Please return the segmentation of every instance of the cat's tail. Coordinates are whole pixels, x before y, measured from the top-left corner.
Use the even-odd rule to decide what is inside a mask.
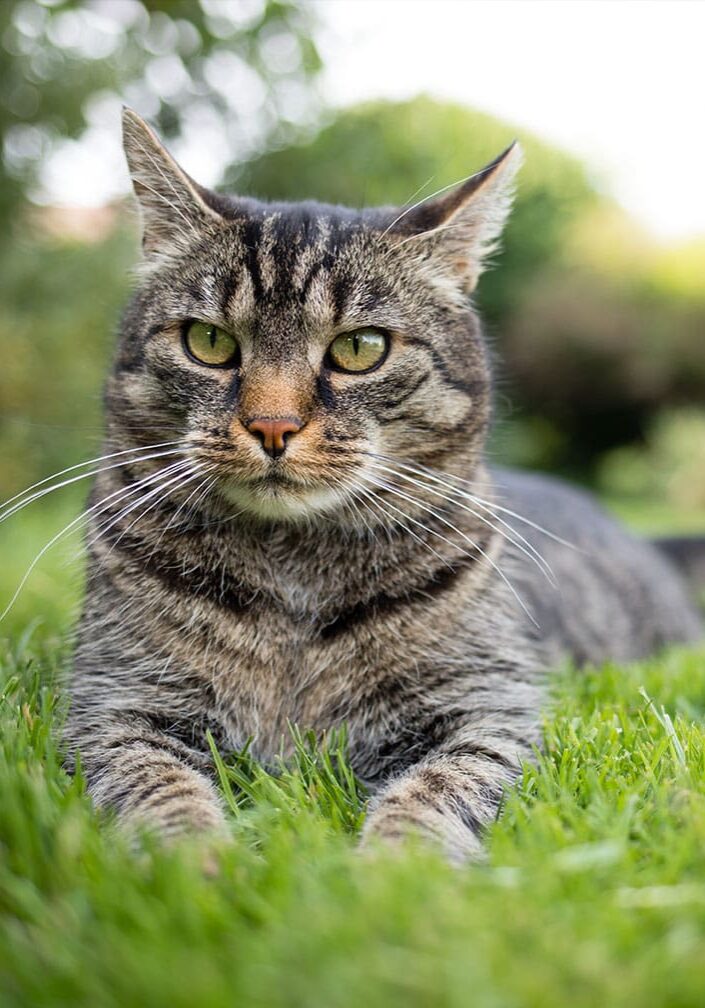
[[[660,537],[652,539],[652,544],[660,551],[665,554],[677,568],[701,600],[705,599],[705,536],[676,536],[672,537]]]

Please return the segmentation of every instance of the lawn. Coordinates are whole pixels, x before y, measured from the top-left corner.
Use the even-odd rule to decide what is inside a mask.
[[[421,848],[361,858],[353,837],[364,813],[364,800],[340,755],[340,739],[320,753],[302,738],[297,764],[270,778],[244,755],[224,754],[220,777],[232,811],[232,842],[217,852],[218,873],[206,874],[198,849],[189,843],[168,851],[147,840],[140,850],[129,849],[110,821],[93,815],[80,778],[71,780],[61,768],[57,739],[63,704],[56,677],[67,653],[60,634],[75,593],[57,590],[69,573],[53,559],[21,598],[10,622],[12,642],[0,645],[0,1005],[27,1006],[314,1006],[318,1008],[420,1006],[662,1006],[703,1005],[705,979],[705,652],[674,651],[640,665],[556,674],[545,726],[545,754],[524,775],[490,834],[488,863],[457,871]],[[24,552],[36,529],[22,525],[26,533],[4,540],[5,558]],[[32,606],[45,617],[41,626],[28,621]]]

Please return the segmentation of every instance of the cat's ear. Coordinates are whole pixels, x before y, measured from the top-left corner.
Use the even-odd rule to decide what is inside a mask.
[[[482,170],[442,195],[422,202],[401,214],[389,230],[402,236],[399,244],[432,241],[435,256],[451,267],[463,289],[469,292],[474,289],[486,258],[496,247],[511,207],[514,191],[516,174],[522,162],[521,146],[515,141],[501,154]]]
[[[144,120],[129,108],[124,108],[122,118],[124,151],[141,215],[143,248],[146,255],[163,254],[186,245],[187,239],[209,222],[222,221],[219,215],[209,207],[200,194],[198,186],[179,166]]]

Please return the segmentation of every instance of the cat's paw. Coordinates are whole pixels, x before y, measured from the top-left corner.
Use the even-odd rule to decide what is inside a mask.
[[[434,810],[429,810],[428,814],[407,814],[397,806],[386,808],[383,801],[367,819],[360,838],[360,850],[366,857],[379,850],[401,850],[413,844],[419,844],[439,850],[449,863],[458,867],[483,860],[487,854],[480,839],[463,824],[451,816],[440,815]]]

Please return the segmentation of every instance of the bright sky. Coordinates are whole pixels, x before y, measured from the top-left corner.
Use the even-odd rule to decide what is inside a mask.
[[[668,241],[705,233],[705,3],[700,0],[324,0],[319,7],[330,30],[323,49],[327,68],[324,94],[335,104],[347,104],[374,97],[403,98],[421,92],[461,101],[503,118],[585,158],[620,202],[656,235]]]

